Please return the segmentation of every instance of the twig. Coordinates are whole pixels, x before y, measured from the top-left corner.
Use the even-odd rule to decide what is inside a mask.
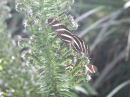
[[[91,30],[94,29],[99,25],[102,25],[100,24],[109,19],[113,19],[114,20],[117,16],[118,18],[119,14],[121,14],[124,9],[123,8],[119,9],[119,10],[115,12],[110,15],[103,18],[102,18],[94,23],[86,29],[79,33],[79,31],[77,35],[80,37],[82,37],[86,34]]]
[[[90,46],[91,52],[93,51],[96,45],[97,45],[109,35],[116,31],[118,28],[114,28],[112,29],[111,29],[104,34],[103,37],[101,37],[99,41],[95,42]]]
[[[107,20],[107,18],[108,20],[110,16],[105,16],[107,17],[102,18],[94,23],[86,29],[82,31],[77,33],[77,36],[82,37],[86,34],[93,29],[94,29],[103,22]]]
[[[128,40],[126,50],[126,59],[127,61],[129,57],[130,47],[130,30],[129,28]]]
[[[116,65],[119,61],[125,57],[126,51],[127,50],[123,50],[113,61],[108,64],[107,65],[104,69],[101,74],[95,82],[94,82],[93,86],[96,90],[97,89],[104,83],[105,76],[106,77],[109,73]]]
[[[129,80],[127,81],[126,81],[119,85],[113,90],[111,90],[113,91],[109,93],[106,97],[112,97],[121,89],[127,85],[130,84],[130,80]]]
[[[124,23],[126,22],[124,21],[129,21],[127,19],[124,19],[120,20],[114,20],[110,22],[111,27],[112,26],[114,25],[118,25]],[[106,25],[107,22],[103,23],[102,24],[97,26],[95,29],[97,29],[103,27],[105,25]]]
[[[105,7],[101,6],[100,7],[93,9],[85,13],[76,19],[75,21],[78,22],[89,16],[94,13],[104,8]]]
[[[121,9],[111,14],[110,18],[107,22],[102,28],[100,32],[96,38],[94,42],[91,46],[91,53],[93,51],[96,46],[101,40],[102,39],[104,38],[104,35],[103,35],[108,29],[111,25],[111,22],[117,18],[122,12],[124,10]]]

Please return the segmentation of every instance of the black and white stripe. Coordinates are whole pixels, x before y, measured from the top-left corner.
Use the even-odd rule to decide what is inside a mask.
[[[84,41],[78,37],[74,35],[73,38],[72,43],[72,47],[73,47],[75,51],[83,53],[87,55],[89,55],[90,54],[90,50],[88,46],[89,45],[86,45]]]
[[[77,36],[72,33],[67,27],[63,25],[58,21],[52,18],[50,18],[49,20],[48,18],[48,23],[52,28],[53,30],[57,32],[57,36],[64,42],[71,45],[71,46],[75,51],[88,55],[90,54],[90,50],[88,46],[89,45],[86,45],[84,41]]]
[[[48,18],[48,23],[52,28],[53,30],[57,32],[58,37],[64,42],[67,43],[71,43],[72,39],[74,34],[73,33],[72,34],[70,30],[63,25],[58,21],[52,18],[50,18],[49,20]]]
[[[84,66],[86,67],[86,74],[89,74],[96,73],[98,70],[96,66],[89,64]]]

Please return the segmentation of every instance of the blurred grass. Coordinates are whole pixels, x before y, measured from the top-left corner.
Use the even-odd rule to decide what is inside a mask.
[[[92,54],[91,53],[92,63],[98,67],[99,71],[95,77],[94,81],[93,86],[97,91],[99,95],[96,97],[104,97],[120,84],[124,82],[129,79],[130,74],[129,70],[130,66],[129,57],[127,57],[127,60],[125,60],[126,54],[129,55],[129,53],[124,51],[128,46],[127,44],[128,40],[128,36],[130,24],[129,19],[130,21],[130,8],[124,8],[124,4],[129,0],[125,1],[121,0],[115,1],[111,0],[107,1],[103,0],[83,0],[79,1],[77,0],[76,5],[74,5],[74,9],[72,11],[76,18],[79,18],[82,14],[86,13],[95,8],[100,6],[104,6],[104,9],[96,12],[79,21],[79,29],[76,31],[78,35],[88,42],[91,48]],[[129,88],[124,88],[123,87],[124,91],[117,91],[115,95],[111,97],[128,97],[130,91]],[[79,7],[80,9],[77,8]]]
[[[13,3],[14,2],[6,2],[6,0],[4,1],[0,1],[0,97],[38,97],[42,97],[42,94],[37,94],[38,90],[34,89],[39,87],[36,84],[37,77],[36,79],[36,77],[37,73],[35,68],[33,67],[30,68],[26,66],[26,65],[21,59],[20,54],[20,50],[17,44],[17,42],[19,38],[18,34],[19,34],[19,36],[22,31],[18,30],[20,29],[21,21],[22,17],[17,13],[17,19],[16,16],[15,17],[16,13],[14,10],[15,9],[11,9],[6,5],[9,5]],[[12,17],[10,17],[10,13],[12,13]]]

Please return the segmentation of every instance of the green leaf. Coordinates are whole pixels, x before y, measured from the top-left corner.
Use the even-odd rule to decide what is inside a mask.
[[[2,66],[0,64],[0,71],[3,70]]]

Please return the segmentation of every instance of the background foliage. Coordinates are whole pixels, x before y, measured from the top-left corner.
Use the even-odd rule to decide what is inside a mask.
[[[129,33],[130,19],[130,8],[125,5],[128,0],[115,0],[117,1],[111,0],[108,1],[104,0],[76,0],[72,7],[70,14],[74,15],[75,18],[79,25],[79,28],[75,32],[78,36],[85,40],[89,45],[91,50],[91,63],[97,66],[99,70],[97,74],[93,77],[92,81],[88,82],[83,82],[79,84],[79,85],[75,87],[75,93],[81,97],[92,97],[90,96],[99,97],[130,97],[130,73],[129,71],[130,67],[129,63],[130,63],[129,57],[130,37]],[[18,34],[22,37],[27,37],[30,35],[25,32],[24,26],[23,28],[22,24],[24,17],[22,14],[15,11],[15,4],[14,0],[11,0],[4,4],[11,8],[4,8],[0,4],[0,14],[7,13],[3,16],[8,16],[10,12],[13,17],[2,17],[0,21],[0,30],[2,30],[0,33],[0,91],[0,95],[4,97],[10,96],[15,97],[21,96],[22,97],[42,97],[44,96],[36,91],[38,87],[35,82],[37,79],[37,73],[35,68],[31,68],[27,66],[21,61],[19,52],[21,52],[17,44],[15,44],[19,37]],[[7,23],[7,28],[6,26]]]

